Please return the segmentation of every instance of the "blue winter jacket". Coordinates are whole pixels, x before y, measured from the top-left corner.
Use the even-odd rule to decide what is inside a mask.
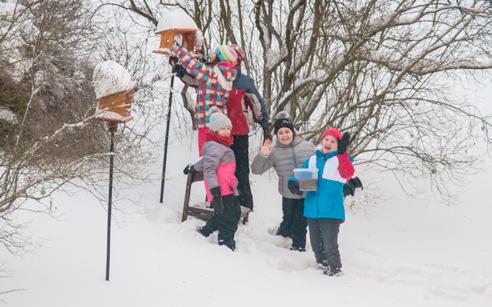
[[[341,220],[345,220],[345,215],[343,189],[346,179],[352,177],[354,170],[348,154],[340,155],[335,151],[324,155],[321,150],[317,150],[315,154],[306,160],[303,166],[305,168],[314,168],[314,165],[318,170],[318,179],[317,190],[307,192],[304,204],[304,216],[308,218],[329,218]],[[339,174],[344,172],[344,178]]]

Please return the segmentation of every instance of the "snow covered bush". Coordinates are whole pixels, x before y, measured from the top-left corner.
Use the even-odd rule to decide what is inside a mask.
[[[18,225],[10,217],[13,212],[21,206],[24,199],[42,200],[67,183],[77,179],[83,179],[91,175],[92,170],[87,163],[106,151],[104,143],[107,139],[104,125],[91,119],[94,113],[96,102],[94,92],[91,84],[92,64],[88,55],[90,51],[90,41],[94,39],[91,32],[90,13],[84,0],[18,1],[0,2],[0,244],[9,249],[20,247],[25,243],[18,235]]]

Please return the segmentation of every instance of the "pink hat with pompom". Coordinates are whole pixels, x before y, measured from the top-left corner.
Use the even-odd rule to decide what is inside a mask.
[[[342,133],[336,128],[331,128],[326,130],[325,130],[321,136],[319,142],[321,142],[325,137],[329,135],[332,136],[338,140],[341,140],[342,136]]]

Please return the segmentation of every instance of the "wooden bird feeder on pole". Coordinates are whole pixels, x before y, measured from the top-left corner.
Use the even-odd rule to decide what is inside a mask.
[[[134,88],[111,95],[103,97],[98,100],[98,106],[99,112],[96,116],[96,119],[100,120],[120,123],[124,123],[128,122],[134,118],[131,114],[132,97],[134,92]]]
[[[96,112],[96,119],[106,121],[110,135],[109,178],[108,204],[107,223],[107,239],[106,262],[106,281],[109,281],[110,271],[110,252],[112,209],[113,181],[115,134],[119,123],[126,123],[133,119],[131,112],[132,97],[135,90],[136,83],[130,79],[131,77],[127,70],[119,64],[113,61],[106,61],[97,65],[94,70],[93,77],[93,82],[94,88],[98,102],[98,108]]]
[[[196,25],[193,19],[183,11],[172,11],[165,15],[164,18],[159,21],[155,34],[160,36],[160,42],[159,49],[155,50],[156,53],[166,54],[164,51],[172,49],[175,42],[190,51],[195,51],[195,47],[201,45],[202,35],[201,37],[201,32]]]
[[[133,119],[131,113],[132,97],[135,90],[135,82],[131,80],[131,77],[124,67],[113,61],[104,61],[95,67],[93,81],[97,100],[98,98],[98,108],[96,112],[96,119],[110,122],[121,123],[126,123]]]
[[[181,46],[192,52],[197,51],[202,48],[203,42],[203,37],[202,33],[196,25],[193,19],[182,10],[167,12],[159,22],[155,34],[160,35],[160,44],[158,49],[152,52],[169,56],[175,45]],[[175,75],[173,72],[170,82],[170,88],[167,113],[166,128],[161,181],[160,203],[163,203],[164,195],[165,178],[167,161],[167,157],[170,125],[173,91]]]

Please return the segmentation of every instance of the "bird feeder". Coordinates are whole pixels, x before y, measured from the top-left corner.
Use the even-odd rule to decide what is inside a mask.
[[[131,114],[132,96],[134,92],[134,89],[129,89],[129,90],[121,92],[115,94],[100,98],[98,101],[98,114],[96,115],[96,119],[106,121],[125,123],[133,119],[133,117]]]
[[[202,33],[196,25],[193,19],[183,11],[179,10],[165,12],[166,13],[159,22],[155,34],[160,35],[160,45],[158,49],[153,52],[168,56],[172,53],[174,45],[176,44],[183,47],[192,52],[200,51],[203,45],[203,37]],[[164,195],[165,176],[166,172],[168,145],[170,125],[173,89],[175,74],[172,74],[170,82],[170,89],[168,111],[166,127],[166,131],[164,148],[163,165],[161,181],[160,203],[163,203]]]
[[[125,123],[133,119],[131,113],[132,97],[135,90],[135,82],[131,80],[131,77],[124,67],[113,61],[105,61],[96,66],[94,72],[93,81],[94,87],[98,101],[98,107],[96,113],[96,119],[118,123]]]
[[[118,123],[125,123],[133,119],[131,112],[132,96],[136,87],[136,83],[131,80],[131,76],[125,68],[116,62],[108,60],[98,64],[94,69],[93,76],[93,85],[98,102],[98,106],[95,117],[100,120],[106,121],[110,133],[109,178],[107,234],[106,272],[106,281],[109,281],[110,257],[111,222],[112,218],[112,202],[113,180],[114,158],[115,134],[117,129]]]
[[[183,11],[170,11],[159,21],[157,29],[155,33],[160,36],[160,47],[154,52],[159,53],[165,53],[164,50],[172,50],[173,46],[175,42],[187,49],[191,51],[195,51],[195,47],[201,45],[201,32],[196,25],[193,19]]]

